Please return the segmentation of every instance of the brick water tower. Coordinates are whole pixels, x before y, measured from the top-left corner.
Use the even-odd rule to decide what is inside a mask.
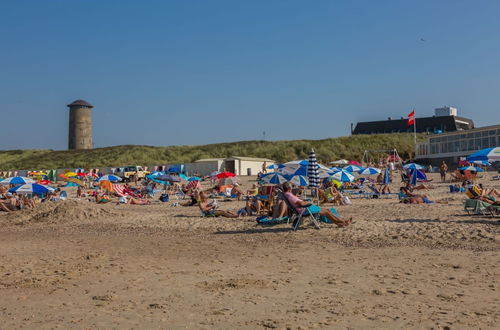
[[[92,149],[93,145],[92,140],[92,110],[93,106],[84,100],[77,100],[68,105],[69,109],[69,132],[68,149],[72,150],[87,149]]]

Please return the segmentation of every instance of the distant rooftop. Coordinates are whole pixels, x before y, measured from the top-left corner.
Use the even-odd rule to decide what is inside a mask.
[[[77,100],[76,100],[70,104],[66,105],[69,107],[76,106],[82,106],[90,108],[94,108],[93,107],[91,104],[84,100],[80,99],[79,99]]]

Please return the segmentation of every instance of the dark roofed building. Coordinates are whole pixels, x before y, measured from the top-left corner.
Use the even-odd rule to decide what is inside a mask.
[[[447,115],[443,115],[443,109],[447,109],[448,107],[444,108],[436,109],[436,115],[431,117],[416,118],[416,132],[421,133],[452,132],[462,130],[466,130],[474,128],[474,124],[472,120],[467,118],[456,116],[456,109],[452,107]],[[389,118],[389,120],[365,122],[358,122],[352,132],[353,135],[362,134],[372,134],[395,133],[413,132],[414,128],[413,125],[409,126],[407,124],[408,120],[406,118],[398,119],[393,119]]]

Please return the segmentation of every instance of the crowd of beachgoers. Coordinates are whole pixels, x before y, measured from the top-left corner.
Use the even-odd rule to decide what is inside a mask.
[[[95,173],[69,172],[59,176],[63,179],[55,185],[35,172],[39,179],[37,184],[33,179],[20,177],[8,178],[0,182],[0,211],[13,212],[28,208],[34,208],[40,203],[61,201],[69,198],[104,204],[110,203],[140,205],[149,205],[153,203],[166,203],[174,207],[198,207],[202,217],[225,217],[229,218],[256,217],[257,223],[263,225],[286,223],[309,215],[318,220],[344,227],[349,225],[354,219],[343,219],[335,209],[335,205],[351,205],[355,197],[374,198],[396,196],[399,203],[416,204],[447,203],[447,198],[431,200],[425,192],[436,187],[427,179],[426,172],[440,171],[441,182],[450,182],[449,188],[451,193],[464,193],[464,198],[480,201],[490,207],[496,213],[500,209],[499,190],[474,182],[484,169],[474,164],[465,165],[454,171],[449,171],[447,164],[443,161],[439,168],[425,167],[414,163],[398,166],[393,163],[381,163],[376,167],[372,162],[363,167],[359,164],[344,164],[340,167],[327,168],[318,164],[321,179],[315,187],[310,186],[307,175],[309,161],[297,161],[278,165],[268,166],[264,163],[253,184],[247,189],[242,188],[236,175],[227,171],[215,172],[205,176],[195,173],[190,177],[180,173],[155,172],[141,179],[132,177],[128,183],[120,183],[121,178],[114,175],[96,175]],[[237,209],[222,209],[217,201],[246,200],[245,206]],[[394,191],[395,182],[400,182],[399,190]],[[29,189],[22,185],[31,185]]]

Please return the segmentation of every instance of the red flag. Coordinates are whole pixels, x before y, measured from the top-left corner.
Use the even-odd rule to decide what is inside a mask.
[[[414,110],[408,115],[408,119],[407,124],[409,126],[414,125],[415,121],[415,110]]]

